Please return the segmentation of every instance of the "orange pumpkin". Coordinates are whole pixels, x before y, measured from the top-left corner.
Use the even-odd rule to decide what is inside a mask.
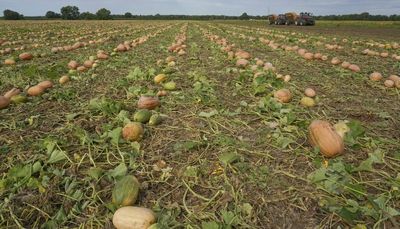
[[[329,122],[320,120],[315,120],[310,124],[309,129],[309,141],[311,145],[315,147],[319,147],[320,151],[324,156],[329,158],[337,156],[343,153],[344,149],[344,144],[343,140],[340,135],[336,132],[334,128]]]

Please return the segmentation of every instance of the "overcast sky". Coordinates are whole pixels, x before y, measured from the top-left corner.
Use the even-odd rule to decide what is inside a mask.
[[[383,14],[387,15],[400,13],[400,0],[331,0],[327,1],[319,0],[0,0],[0,10],[10,9],[28,16],[36,16],[43,15],[49,10],[59,12],[61,7],[67,5],[75,5],[79,7],[80,12],[89,11],[94,13],[100,8],[106,8],[111,10],[112,14],[121,14],[127,12],[131,12],[134,14],[191,14],[202,15],[206,14],[227,15],[239,15],[244,12],[246,12],[251,15],[266,15],[269,13],[279,13],[291,11],[308,11],[312,12],[316,15],[341,14],[368,12],[372,14]]]

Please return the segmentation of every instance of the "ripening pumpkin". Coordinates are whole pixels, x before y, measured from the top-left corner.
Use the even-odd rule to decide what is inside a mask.
[[[347,68],[350,70],[354,72],[360,72],[361,70],[359,66],[354,64],[352,64]]]
[[[113,189],[112,194],[112,201],[115,205],[119,207],[128,206],[134,205],[138,197],[139,192],[140,184],[136,177],[135,177],[131,175],[126,175],[118,181],[116,183]]]
[[[385,80],[384,84],[387,88],[391,88],[394,87],[395,83],[395,82],[389,79],[387,80]]]
[[[341,61],[336,57],[334,57],[331,61],[331,62],[333,65],[337,65],[341,63]]]
[[[15,60],[11,59],[6,59],[4,62],[5,65],[12,65],[16,64]]]
[[[60,85],[61,84],[65,84],[65,83],[69,82],[70,79],[68,75],[66,75],[62,76],[59,80]]]
[[[371,73],[369,78],[371,79],[369,80],[376,81],[380,81],[383,77],[381,73],[377,72],[372,72],[374,73]]]
[[[138,108],[141,109],[145,109],[152,110],[159,106],[160,104],[160,102],[158,98],[157,97],[147,96],[141,96],[138,101]]]
[[[387,78],[390,80],[391,80],[395,82],[400,80],[400,77],[396,75],[391,75]]]
[[[238,59],[236,62],[236,66],[242,68],[244,68],[248,65],[249,61],[245,59]]]
[[[143,127],[141,123],[134,122],[126,124],[122,130],[122,134],[123,138],[127,141],[136,141],[140,140],[143,137],[144,131]]]
[[[33,55],[29,53],[25,52],[26,53],[23,53],[19,55],[19,59],[24,60],[31,60],[33,57]]]
[[[351,64],[349,62],[345,61],[341,64],[341,68],[342,67],[346,69],[347,67],[348,69]]]
[[[92,68],[92,67],[94,63],[95,62],[91,60],[88,60],[84,61],[84,62],[83,66],[87,68]]]
[[[10,99],[4,96],[1,96],[0,94],[0,110],[5,108],[9,106],[8,105],[10,104]]]
[[[320,151],[324,156],[329,158],[337,156],[343,153],[344,149],[344,144],[343,140],[340,135],[336,132],[334,128],[329,122],[320,120],[315,120],[310,124],[309,129],[309,141],[311,145],[315,147],[319,147]]]
[[[311,98],[316,96],[316,92],[311,88],[306,88],[304,93],[307,97],[311,97]]]
[[[14,96],[19,95],[21,93],[20,89],[16,88],[14,88],[10,90],[5,93],[4,96],[5,97],[9,99],[10,99]]]
[[[46,89],[42,87],[37,85],[35,86],[30,87],[27,91],[27,94],[31,96],[38,96],[42,94],[45,90]]]
[[[154,82],[157,84],[159,84],[167,79],[167,76],[164,74],[160,74],[154,77]]]
[[[44,81],[43,81],[36,85],[39,86],[45,89],[48,89],[53,87],[53,83],[51,81],[48,80]]]
[[[274,97],[280,102],[283,103],[287,103],[291,101],[292,97],[291,92],[287,89],[281,89],[279,90],[274,93]]]
[[[307,60],[312,60],[314,58],[314,54],[309,52],[307,53],[306,53],[302,56]]]
[[[79,65],[77,61],[72,60],[72,62],[71,60],[68,64],[68,68],[72,69],[76,69]]]
[[[114,227],[117,229],[145,229],[150,228],[151,225],[156,222],[156,217],[153,211],[149,209],[140,207],[126,206],[128,207],[123,207],[118,209],[114,214],[112,219]],[[154,229],[158,228],[159,227],[155,227]]]

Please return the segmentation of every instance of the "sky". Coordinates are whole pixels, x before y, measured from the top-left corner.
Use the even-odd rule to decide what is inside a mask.
[[[0,0],[0,10],[9,9],[16,11],[26,16],[41,16],[50,10],[55,12],[59,12],[61,7],[67,5],[74,5],[78,6],[81,12],[88,11],[94,13],[100,8],[106,8],[111,10],[112,14],[122,14],[126,12],[143,15],[150,14],[160,14],[215,15],[241,15],[244,11],[250,15],[266,15],[274,13],[281,13],[294,11],[297,12],[305,11],[314,13],[316,15],[345,14],[367,12],[371,14],[381,14],[388,15],[400,13],[400,0],[331,0],[327,1],[321,0]]]

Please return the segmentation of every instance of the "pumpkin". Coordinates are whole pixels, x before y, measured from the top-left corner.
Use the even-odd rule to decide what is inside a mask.
[[[361,70],[359,66],[354,64],[352,64],[347,68],[350,70],[354,72],[360,72],[360,70]]]
[[[302,56],[306,53],[306,50],[304,49],[298,49],[298,54]]]
[[[68,68],[72,69],[76,69],[79,65],[78,62],[77,62],[73,60],[68,63]]]
[[[122,134],[123,138],[127,141],[136,141],[140,140],[143,136],[144,132],[143,125],[142,127],[141,123],[133,122],[131,123],[126,124],[122,130]]]
[[[274,97],[280,102],[283,103],[287,103],[291,101],[292,97],[291,92],[287,89],[281,89],[279,90],[274,93]]]
[[[248,65],[249,61],[245,59],[238,59],[236,62],[236,66],[242,68],[244,68]]]
[[[389,53],[385,52],[384,53],[380,53],[380,56],[384,58],[387,58],[389,55]]]
[[[400,80],[397,80],[395,83],[396,88],[400,89]]]
[[[314,56],[315,59],[322,59],[322,54],[320,53],[315,53]]]
[[[390,88],[394,87],[395,83],[394,81],[387,79],[389,80],[385,80],[384,85],[389,88]]]
[[[108,55],[105,53],[98,53],[97,56],[98,59],[102,59],[103,60],[108,59]]]
[[[168,82],[164,84],[163,85],[164,89],[167,90],[171,91],[176,90],[176,83],[172,81]]]
[[[325,55],[324,54],[321,58],[321,60],[326,61],[328,60],[328,57]]]
[[[168,63],[174,61],[176,61],[176,58],[173,56],[169,56],[166,58],[166,62]]]
[[[168,95],[168,92],[164,90],[161,90],[157,92],[157,96],[160,97],[162,97]]]
[[[257,60],[256,63],[257,66],[263,66],[264,64],[265,63],[261,60]]]
[[[48,89],[53,87],[53,83],[51,81],[48,80],[44,81],[43,81],[36,85],[39,86],[45,89]]]
[[[4,97],[8,98],[9,99],[10,99],[14,96],[18,95],[22,92],[18,89],[16,88],[14,88],[10,90],[4,94]]]
[[[336,132],[334,128],[329,122],[320,120],[314,120],[309,127],[309,141],[311,145],[315,147],[319,147],[320,151],[324,156],[329,158],[337,156],[343,153],[344,149],[344,144],[343,140],[340,135]]]
[[[119,207],[124,206],[129,206],[133,205],[136,201],[138,197],[140,184],[136,177],[135,177],[131,175],[127,175],[117,181],[113,189],[112,194],[112,201],[115,205]]]
[[[61,84],[65,84],[65,83],[69,82],[70,79],[68,75],[66,75],[62,76],[59,80],[60,85]]]
[[[381,73],[376,72],[372,72],[374,73],[371,73],[369,78],[371,79],[369,80],[375,81],[379,81],[383,78]]]
[[[93,66],[94,62],[95,61],[90,60],[86,60],[83,65],[83,66],[87,68],[91,68]]]
[[[162,82],[166,80],[167,76],[164,74],[160,74],[154,77],[154,81],[156,84],[160,84]]]
[[[306,53],[302,56],[307,60],[312,60],[314,58],[314,54],[309,52],[307,53]]]
[[[396,75],[391,75],[387,78],[390,80],[391,80],[395,82],[400,80],[400,77]]]
[[[119,44],[116,49],[116,51],[122,52],[127,50],[126,46],[123,44]]]
[[[316,96],[316,92],[311,88],[306,88],[304,94],[309,97],[315,97]]]
[[[11,59],[6,59],[4,62],[5,65],[14,65],[16,63],[15,60]]]
[[[242,50],[240,50],[235,53],[235,57],[239,59],[250,59],[251,57],[250,53],[247,52]]]
[[[157,97],[147,96],[141,96],[138,101],[138,108],[141,109],[147,109],[152,110],[159,106],[160,104],[160,102],[158,98]]]
[[[84,66],[79,66],[79,68],[78,66],[76,70],[80,72],[83,72],[87,70],[88,69]]]
[[[291,76],[289,75],[285,75],[283,78],[284,82],[289,82],[291,80]]]
[[[336,57],[334,57],[331,61],[331,62],[333,65],[337,65],[341,63],[341,61]]]
[[[113,221],[113,225],[118,229],[146,229],[150,227],[154,222],[155,224],[156,218],[154,212],[151,210],[146,208],[127,206],[129,207],[124,207],[120,208],[114,213],[112,221]]]
[[[347,67],[348,69],[351,64],[349,62],[345,61],[341,64],[342,67],[346,69]]]
[[[8,106],[10,103],[10,99],[4,96],[1,96],[0,94],[0,109],[4,109],[4,108],[8,107]]]
[[[186,52],[182,49],[178,52],[178,56],[179,54],[181,56],[186,54]]]
[[[33,55],[29,53],[25,52],[26,53],[23,53],[19,55],[19,59],[24,60],[31,60],[33,57]]]
[[[42,87],[37,85],[35,86],[30,87],[27,91],[27,94],[31,96],[38,96],[42,94],[45,90],[46,89]]]
[[[314,99],[313,99],[309,97],[303,97],[300,102],[301,105],[307,107],[311,107],[315,106],[315,103]]]

